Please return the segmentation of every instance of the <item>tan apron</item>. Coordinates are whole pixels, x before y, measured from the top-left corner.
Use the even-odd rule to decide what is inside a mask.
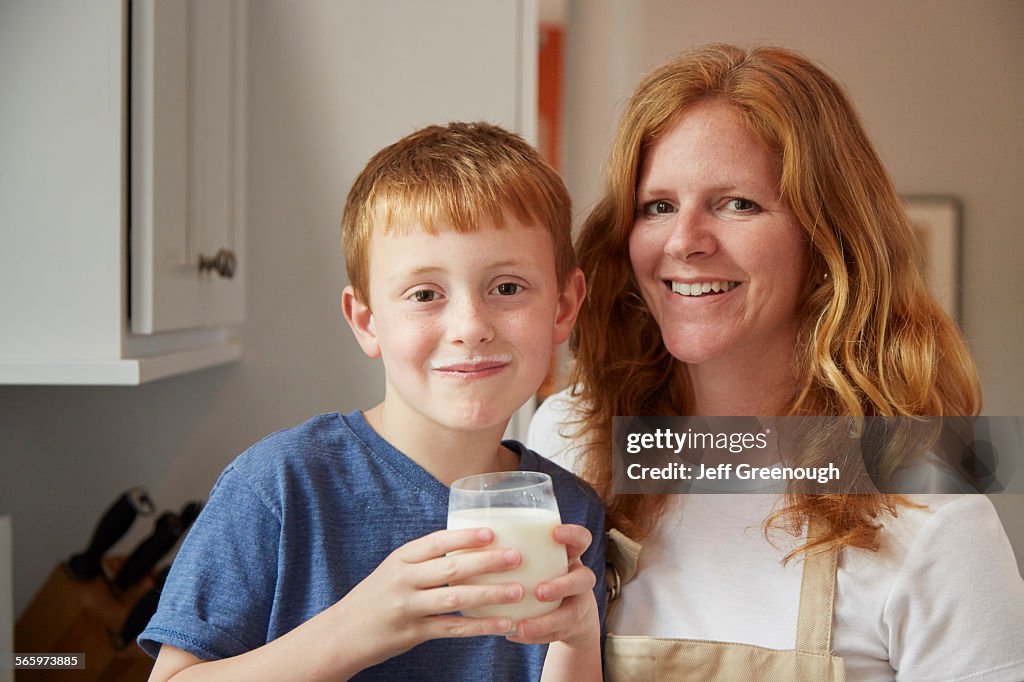
[[[843,658],[831,655],[831,632],[838,549],[805,554],[798,617],[796,645],[795,650],[779,650],[739,643],[632,636],[608,635],[605,644],[604,677],[612,681],[703,680],[761,680],[785,682],[800,681],[842,681],[846,679]],[[609,532],[608,557],[609,609],[624,584],[635,576],[640,545],[613,529]]]

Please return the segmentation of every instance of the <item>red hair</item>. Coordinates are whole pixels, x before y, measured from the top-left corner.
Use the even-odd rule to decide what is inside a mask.
[[[898,416],[909,415],[977,415],[982,400],[975,366],[957,327],[927,291],[915,238],[894,187],[843,88],[808,59],[785,49],[764,47],[747,51],[728,44],[704,46],[670,61],[644,77],[626,107],[611,151],[604,195],[586,221],[577,240],[577,252],[590,289],[573,334],[574,376],[582,412],[578,433],[584,438],[585,475],[607,502],[609,524],[637,538],[647,536],[665,510],[666,497],[611,494],[611,417],[686,415],[693,403],[685,366],[666,351],[660,331],[643,302],[630,265],[628,242],[635,215],[635,188],[646,150],[696,104],[710,97],[734,107],[750,131],[780,158],[782,194],[805,232],[810,248],[810,274],[802,292],[795,363],[799,383],[787,410],[790,415]],[[765,524],[785,526],[797,533],[812,516],[824,519],[829,533],[818,542],[876,549],[882,513],[894,513],[906,499],[890,495],[790,495]]]

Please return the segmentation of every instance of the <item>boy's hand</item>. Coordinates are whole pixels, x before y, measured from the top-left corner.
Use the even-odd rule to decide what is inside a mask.
[[[596,601],[593,592],[596,579],[594,573],[582,563],[581,556],[591,544],[592,534],[583,526],[564,524],[554,528],[554,539],[567,546],[569,569],[566,575],[541,583],[537,586],[535,595],[539,601],[555,602],[562,598],[562,603],[555,611],[536,618],[519,621],[515,635],[507,637],[511,641],[521,643],[548,643],[560,641],[571,647],[582,647],[591,645],[600,638],[600,626]]]
[[[395,656],[425,641],[438,638],[504,634],[513,629],[508,618],[474,618],[450,613],[483,605],[517,602],[524,596],[521,584],[475,585],[454,584],[476,575],[509,571],[520,564],[521,556],[516,550],[487,550],[447,556],[452,551],[487,547],[494,539],[493,531],[485,528],[438,531],[412,541],[396,549],[369,575],[328,611],[333,611],[339,628],[348,640],[348,646],[361,662],[360,669]]]

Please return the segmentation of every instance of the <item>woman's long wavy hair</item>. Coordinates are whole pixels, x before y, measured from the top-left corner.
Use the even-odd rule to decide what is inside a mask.
[[[782,48],[761,47],[748,50],[716,43],[679,56],[646,75],[627,104],[610,155],[604,195],[586,221],[577,240],[577,251],[588,282],[588,294],[570,344],[576,359],[573,380],[581,397],[580,433],[586,442],[584,473],[606,500],[610,525],[640,539],[651,533],[668,500],[656,495],[612,495],[611,423],[614,415],[670,416],[690,413],[693,404],[685,366],[666,351],[659,328],[645,306],[630,264],[628,241],[636,213],[635,190],[646,151],[695,104],[711,97],[734,106],[751,132],[781,159],[781,193],[804,231],[809,245],[809,276],[801,295],[795,365],[797,388],[788,407],[788,415],[888,416],[977,415],[982,400],[975,365],[957,328],[925,287],[922,260],[910,225],[892,183],[841,85],[804,57]],[[814,516],[826,521],[827,534],[801,547],[840,544],[876,550],[883,513],[895,514],[905,499],[894,495],[803,495],[790,492],[764,526],[782,526],[795,533]]]

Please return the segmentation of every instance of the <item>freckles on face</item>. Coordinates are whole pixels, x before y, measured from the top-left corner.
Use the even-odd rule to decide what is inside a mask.
[[[687,363],[700,363],[721,357],[746,358],[791,356],[795,343],[798,301],[807,273],[807,243],[804,233],[779,191],[780,165],[776,156],[748,130],[736,111],[728,104],[712,100],[693,105],[682,118],[651,145],[640,172],[637,187],[637,213],[629,241],[630,257],[637,283],[672,355]]]
[[[376,332],[387,377],[385,405],[400,406],[404,413],[437,425],[462,429],[500,425],[534,393],[545,375],[553,347],[553,329],[559,300],[552,237],[545,229],[507,218],[501,226],[484,225],[469,233],[444,229],[433,235],[420,230],[374,235],[370,250],[370,284]]]

